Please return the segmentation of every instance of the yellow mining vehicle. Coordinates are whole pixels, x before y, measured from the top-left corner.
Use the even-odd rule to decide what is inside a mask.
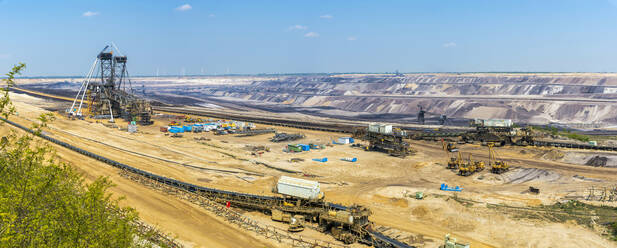
[[[476,167],[472,160],[471,159],[471,155],[470,155],[468,160],[467,163],[461,164],[459,167],[459,175],[463,176],[467,176],[471,175],[476,172]]]
[[[504,161],[498,158],[497,154],[496,153],[493,148],[495,144],[491,142],[487,144],[487,145],[489,149],[489,166],[491,170],[492,173],[499,174],[503,173],[509,170],[509,165]]]
[[[463,164],[462,157],[461,153],[458,150],[453,143],[446,143],[442,138],[442,148],[446,154],[447,157],[450,157],[450,160],[448,161],[447,168],[450,169],[457,169]],[[451,152],[452,154],[454,152],[458,152],[457,157],[455,157],[451,156]]]
[[[456,157],[451,157],[449,162],[448,160],[448,163],[447,168],[450,169],[457,169],[462,166],[463,166],[464,163],[463,162],[462,156],[460,152],[458,152]]]
[[[459,168],[459,175],[466,176],[472,175],[473,173],[482,171],[483,170],[485,166],[484,162],[480,161],[474,161],[471,154],[470,153],[468,159],[467,163],[460,167]]]
[[[472,160],[472,156],[470,153],[469,157],[469,161],[473,161],[473,163],[476,169],[476,172],[480,172],[480,171],[484,170],[485,166],[485,163],[482,161],[474,161]]]

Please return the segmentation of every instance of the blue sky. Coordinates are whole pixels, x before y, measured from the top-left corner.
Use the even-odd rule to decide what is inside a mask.
[[[150,0],[62,1],[0,0],[0,27],[3,37],[0,41],[0,67],[6,70],[14,63],[27,62],[27,76],[82,75],[86,73],[96,53],[108,42],[114,42],[128,57],[131,75],[154,75],[158,69],[160,75],[171,74],[273,73],[326,72],[390,72],[396,70],[403,72],[546,71],[602,72],[617,71],[617,0],[506,0],[342,1],[202,1]]]

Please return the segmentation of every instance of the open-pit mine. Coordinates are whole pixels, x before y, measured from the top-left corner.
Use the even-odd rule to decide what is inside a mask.
[[[116,185],[111,192],[139,211],[141,219],[165,233],[173,246],[198,247],[615,247],[610,228],[617,220],[614,209],[617,205],[617,149],[613,129],[617,124],[617,74],[508,74],[490,73],[456,74],[374,74],[239,76],[133,77],[128,90],[122,72],[128,58],[103,49],[86,78],[21,78],[10,92],[18,113],[5,122],[8,128],[1,131],[32,132],[29,128],[41,113],[50,112],[56,117],[38,136],[55,147],[60,158],[75,168],[88,180],[107,175]]]

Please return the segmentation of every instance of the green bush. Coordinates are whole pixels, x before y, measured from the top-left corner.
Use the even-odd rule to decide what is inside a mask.
[[[57,161],[54,153],[50,146],[34,135],[20,134],[14,131],[0,139],[0,247],[130,247],[143,246],[150,243],[139,241],[137,230],[133,224],[137,217],[136,210],[129,208],[118,207],[118,199],[113,200],[107,191],[113,184],[106,178],[100,178],[89,184],[85,184],[81,176],[70,167]],[[14,76],[19,74],[25,65],[20,64],[7,74],[6,85],[0,98],[0,114],[7,118],[14,113],[14,108],[9,98],[8,89],[13,83]],[[49,119],[50,115],[42,115],[39,119],[40,123],[33,126],[39,133]],[[4,122],[2,128],[8,128]]]

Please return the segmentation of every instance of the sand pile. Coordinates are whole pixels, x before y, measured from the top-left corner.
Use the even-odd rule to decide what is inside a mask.
[[[565,154],[561,151],[555,149],[551,149],[551,150],[547,152],[543,155],[542,156],[543,159],[554,161],[564,158]]]

